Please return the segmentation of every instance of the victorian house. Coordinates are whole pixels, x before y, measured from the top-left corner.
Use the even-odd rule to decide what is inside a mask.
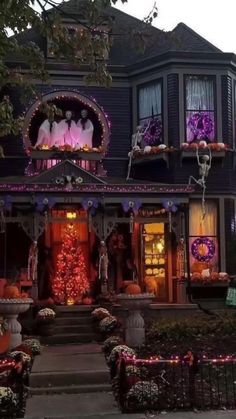
[[[122,38],[115,38],[109,59],[109,69],[113,78],[112,87],[106,88],[84,84],[85,69],[80,71],[65,61],[54,58],[50,50],[50,40],[42,37],[32,29],[20,36],[20,42],[33,41],[44,51],[51,80],[50,85],[38,84],[39,98],[24,106],[20,103],[16,89],[9,92],[19,114],[24,112],[25,118],[22,138],[10,137],[2,140],[5,158],[0,160],[1,276],[13,278],[15,269],[20,270],[21,279],[32,280],[28,275],[29,250],[37,242],[39,256],[39,271],[43,249],[50,249],[52,263],[56,269],[58,258],[63,241],[64,228],[68,223],[74,225],[77,231],[89,279],[91,292],[95,294],[99,275],[99,257],[102,241],[108,255],[108,287],[118,293],[126,281],[137,281],[143,290],[154,291],[158,302],[179,302],[178,283],[185,278],[192,298],[224,297],[227,286],[224,273],[234,274],[236,269],[234,256],[235,238],[236,156],[235,150],[236,76],[236,58],[234,54],[222,52],[183,23],[179,23],[172,31],[164,34],[153,26],[151,40],[144,54],[137,52],[128,41],[125,46]],[[56,104],[63,114],[55,123],[54,135],[47,127],[46,117],[39,108],[42,101]],[[108,11],[118,29],[136,26],[139,20],[111,7]],[[78,1],[71,0],[63,6],[68,14],[79,14]],[[69,124],[72,141],[66,140],[62,125]],[[86,131],[88,122],[91,129],[84,141],[75,133]],[[9,57],[9,65],[22,64],[19,58]],[[80,123],[82,110],[87,110],[84,122]],[[43,133],[50,131],[50,141]],[[65,19],[65,25],[76,26]]]

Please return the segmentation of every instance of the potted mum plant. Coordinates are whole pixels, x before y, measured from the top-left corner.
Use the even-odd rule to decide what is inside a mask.
[[[109,315],[111,316],[106,317],[100,321],[99,326],[100,331],[104,337],[108,336],[115,331],[115,330],[118,326],[118,321],[116,317]]]
[[[36,320],[37,324],[37,332],[42,336],[49,336],[53,334],[55,319],[56,314],[55,311],[49,308],[44,308],[38,311]]]
[[[29,338],[25,340],[24,339],[23,344],[24,346],[29,348],[31,351],[33,356],[40,355],[41,353],[41,345],[38,339],[33,338]]]
[[[152,381],[140,381],[133,385],[127,394],[126,399],[128,411],[134,412],[139,411],[144,411],[157,408],[159,399],[159,389],[156,383]]]
[[[14,417],[17,407],[17,400],[16,396],[13,392],[10,387],[0,387],[0,407],[1,417],[5,417],[4,416],[11,418],[9,417]]]

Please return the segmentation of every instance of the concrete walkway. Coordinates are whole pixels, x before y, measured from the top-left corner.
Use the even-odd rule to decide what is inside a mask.
[[[30,417],[30,419],[152,419],[150,418],[157,419],[217,419],[235,419],[235,411],[223,411],[201,412],[197,413],[191,412],[179,412],[167,413],[163,412],[159,414],[125,414],[117,413],[113,414],[105,413],[104,414],[98,413],[89,414],[85,415],[79,411],[75,415],[71,416],[70,414],[53,416],[48,415],[46,416],[38,416]]]
[[[36,358],[31,372],[30,381],[31,392],[33,396],[28,398],[25,418],[66,417],[80,417],[84,415],[99,414],[115,414],[119,412],[114,400],[111,390],[109,372],[104,357],[98,344],[85,344],[81,345],[70,345],[52,346],[44,348],[42,355]]]

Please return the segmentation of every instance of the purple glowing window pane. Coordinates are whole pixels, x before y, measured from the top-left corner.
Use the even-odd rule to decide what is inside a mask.
[[[194,141],[204,140],[208,142],[215,142],[215,119],[214,112],[210,111],[186,111],[186,123],[187,141],[190,142],[196,142]]]
[[[141,121],[140,123],[143,127],[143,132],[144,134],[143,139],[144,145],[155,146],[160,145],[163,141],[162,136],[162,132],[163,130],[161,117],[156,116],[156,117],[147,118],[147,119]]]

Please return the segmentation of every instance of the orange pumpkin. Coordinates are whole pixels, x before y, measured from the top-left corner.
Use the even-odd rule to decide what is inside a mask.
[[[9,347],[10,341],[10,337],[11,335],[9,331],[7,331],[6,334],[2,335],[0,335],[0,354],[2,354],[6,352],[7,352],[7,351]]]
[[[7,282],[6,279],[2,278],[0,280],[0,298],[3,298],[4,293],[4,289],[6,285]]]
[[[139,285],[137,284],[131,284],[127,286],[125,290],[125,293],[128,294],[132,295],[136,295],[141,293],[141,289]]]
[[[85,297],[84,299],[83,297],[82,303],[85,305],[91,305],[92,303],[93,302],[91,297]]]
[[[15,299],[20,298],[20,292],[17,286],[11,285],[9,285],[4,288],[4,293],[3,297],[9,299]]]

